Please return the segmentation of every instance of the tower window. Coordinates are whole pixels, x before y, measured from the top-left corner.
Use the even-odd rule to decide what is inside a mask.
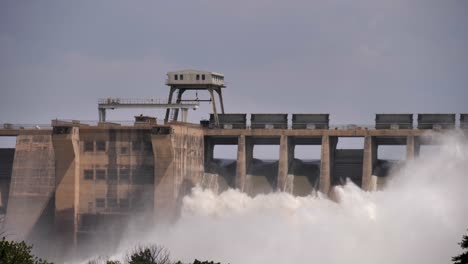
[[[200,79],[200,75],[198,73],[196,76],[196,80],[199,80]]]
[[[202,74],[202,80],[205,80],[205,74]]]
[[[104,141],[97,141],[96,143],[96,147],[97,151],[105,151],[106,149],[106,142]]]
[[[183,74],[180,75],[180,80],[183,80]]]
[[[84,146],[84,151],[86,152],[90,152],[94,151],[94,142],[92,141],[85,141]]]
[[[94,171],[92,170],[84,170],[84,179],[87,180],[93,180],[94,176]]]
[[[176,80],[178,80],[178,75],[176,73],[174,76],[175,81]]]
[[[106,176],[105,174],[106,174],[105,170],[99,169],[98,168],[95,172],[96,176],[96,179],[99,180],[105,180]]]

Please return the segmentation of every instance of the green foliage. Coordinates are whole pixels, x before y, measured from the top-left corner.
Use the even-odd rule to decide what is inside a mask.
[[[465,250],[463,253],[457,256],[452,258],[452,260],[454,263],[455,264],[468,264],[468,235],[465,235],[463,238],[462,242],[458,244],[462,247],[461,248]]]
[[[32,255],[31,252],[32,246],[28,246],[24,241],[22,242],[7,241],[4,236],[1,242],[0,240],[0,263],[5,264],[16,264],[20,263],[23,264],[51,264],[46,261]]]

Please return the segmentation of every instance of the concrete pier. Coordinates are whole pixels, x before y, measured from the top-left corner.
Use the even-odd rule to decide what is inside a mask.
[[[288,178],[288,175],[290,175],[292,168],[292,162],[294,158],[294,150],[293,146],[289,142],[288,137],[284,136],[280,136],[280,149],[278,167],[278,172],[277,185],[276,187],[278,191],[288,192],[292,192],[292,186],[291,182]]]
[[[368,191],[372,191],[376,190],[376,179],[373,175],[373,170],[377,160],[377,145],[375,141],[375,138],[370,136],[366,136],[364,140],[364,147],[363,166],[362,185],[362,189]]]
[[[323,136],[322,138],[321,149],[320,174],[319,191],[326,195],[330,192],[331,184],[332,170],[333,172],[335,151],[337,143],[337,137]]]
[[[406,141],[406,156],[407,160],[413,159],[419,155],[420,149],[420,145],[419,138],[415,136],[411,135],[412,136],[407,136]]]

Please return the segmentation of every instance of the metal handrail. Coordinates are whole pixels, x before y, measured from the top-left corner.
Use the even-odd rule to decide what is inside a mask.
[[[172,104],[168,103],[166,99],[156,98],[101,98],[99,99],[98,100],[98,104],[103,105],[118,105],[122,104],[131,105],[143,105],[164,104]],[[177,103],[171,103],[173,104],[185,104],[192,105],[195,103],[193,102],[184,102],[182,101]]]

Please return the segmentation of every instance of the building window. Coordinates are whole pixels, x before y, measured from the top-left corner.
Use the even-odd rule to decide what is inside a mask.
[[[144,151],[147,152],[151,152],[153,151],[152,146],[152,142],[150,141],[146,141],[143,143]]]
[[[122,147],[120,148],[120,152],[122,155],[126,155],[129,154],[128,147]]]
[[[107,207],[112,208],[116,208],[118,207],[117,200],[118,199],[113,198],[109,198],[107,201]]]
[[[137,141],[133,141],[132,144],[132,151],[136,152],[140,151],[141,147],[141,142]]]
[[[106,142],[104,141],[97,141],[96,144],[96,150],[99,151],[106,151]]]
[[[84,179],[87,180],[93,180],[94,178],[94,173],[92,169],[90,170],[84,170]]]
[[[202,80],[205,80],[205,74],[202,74]]]
[[[183,80],[183,74],[180,75],[180,80]]]
[[[178,80],[178,75],[176,73],[174,76],[175,81],[176,80]]]
[[[130,178],[130,170],[125,168],[121,168],[119,171],[119,178],[120,182],[129,182]]]
[[[105,206],[105,199],[101,198],[97,198],[96,201],[96,207],[99,208],[104,208]]]
[[[196,80],[200,80],[200,75],[198,73],[196,76]]]
[[[95,172],[96,175],[95,176],[97,180],[105,180],[106,176],[106,171],[102,169],[97,169]]]
[[[111,181],[117,181],[117,171],[114,170],[114,173],[113,173],[109,171],[107,177],[108,180]]]
[[[132,176],[133,174],[132,183],[135,184],[143,184],[141,185],[148,184],[153,184],[154,182],[154,167],[152,166],[148,166],[142,165],[144,166],[137,167],[133,169],[133,171]]]
[[[120,199],[119,202],[119,207],[123,209],[128,208],[129,208],[129,200],[127,199]]]
[[[94,142],[92,141],[85,141],[84,144],[84,151],[87,152],[93,152],[94,150]]]

